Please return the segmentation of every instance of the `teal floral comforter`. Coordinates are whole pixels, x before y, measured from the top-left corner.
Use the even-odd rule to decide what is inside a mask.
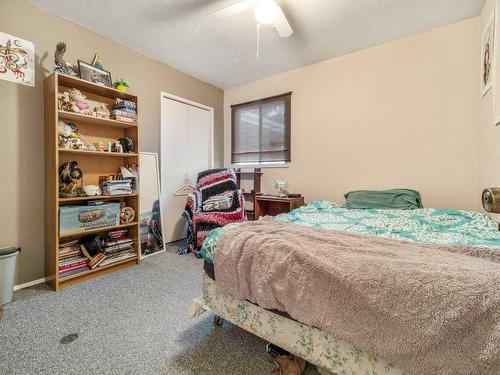
[[[290,222],[319,228],[339,230],[355,233],[381,236],[395,239],[434,244],[443,244],[487,247],[500,248],[500,232],[497,223],[490,220],[487,216],[476,212],[459,210],[426,208],[410,210],[374,209],[348,209],[329,201],[313,201],[308,204],[289,213],[276,216],[275,220],[281,222]],[[212,230],[204,241],[201,251],[201,256],[209,263],[213,263],[213,257],[217,249],[217,242],[220,235],[238,224],[231,224]]]

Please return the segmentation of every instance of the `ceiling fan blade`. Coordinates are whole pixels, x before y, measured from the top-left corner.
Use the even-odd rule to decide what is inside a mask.
[[[239,13],[252,8],[256,5],[256,0],[241,0],[243,1],[239,1],[234,4],[225,7],[212,12],[208,14],[208,16],[223,17],[228,16]]]
[[[286,17],[280,7],[280,13],[278,17],[274,23],[273,22],[273,26],[276,30],[281,38],[286,38],[290,37],[293,33],[293,30],[290,25]]]

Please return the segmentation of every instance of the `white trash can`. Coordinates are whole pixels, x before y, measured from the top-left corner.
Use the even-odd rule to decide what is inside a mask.
[[[1,248],[0,246],[0,306],[8,303],[12,301],[13,296],[14,278],[16,266],[16,261],[17,257],[20,252],[20,248],[14,247],[7,247]]]

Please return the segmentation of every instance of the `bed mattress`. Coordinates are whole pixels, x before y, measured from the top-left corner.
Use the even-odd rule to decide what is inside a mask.
[[[318,228],[340,230],[352,233],[374,235],[393,239],[410,241],[430,244],[459,245],[495,248],[500,248],[500,233],[498,224],[489,219],[486,215],[470,211],[443,209],[426,208],[410,210],[376,209],[348,209],[330,201],[314,201],[289,213],[276,216],[275,220],[281,222],[289,222]],[[213,264],[219,236],[231,228],[240,224],[234,223],[211,231],[204,241],[200,253],[206,263]]]
[[[333,373],[348,375],[368,374],[373,375],[411,375],[392,363],[362,350],[345,341],[339,340],[316,328],[298,322],[280,313],[263,309],[256,305],[244,300],[240,300],[230,295],[220,292],[212,278],[204,274],[202,303],[204,307],[213,313],[243,329],[296,355],[315,365]]]

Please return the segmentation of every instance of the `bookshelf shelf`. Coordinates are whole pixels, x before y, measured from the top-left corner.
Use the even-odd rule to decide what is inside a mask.
[[[59,148],[59,152],[62,153],[74,154],[89,155],[97,156],[112,157],[119,157],[123,158],[130,157],[136,157],[139,155],[136,153],[125,153],[113,152],[95,151],[81,150],[69,149]]]
[[[89,230],[82,232],[59,235],[59,208],[68,205],[85,205],[89,201],[118,201],[133,208],[138,218],[140,197],[138,193],[122,195],[106,196],[76,197],[67,198],[59,197],[59,167],[70,160],[76,161],[83,174],[83,182],[87,185],[99,185],[100,177],[117,174],[124,164],[135,164],[140,168],[138,151],[131,153],[114,153],[95,151],[65,149],[59,148],[58,133],[59,121],[76,124],[81,135],[90,143],[101,143],[106,145],[124,137],[132,138],[135,150],[140,150],[139,139],[139,121],[132,123],[59,110],[58,103],[58,95],[73,88],[80,90],[88,99],[91,107],[103,102],[110,110],[118,98],[134,102],[139,116],[139,101],[137,96],[99,85],[74,77],[53,73],[44,80],[45,129],[45,275],[48,284],[55,290],[139,263],[140,245],[140,230],[138,221],[126,224]],[[59,273],[60,266],[65,268],[64,255],[59,256],[59,245],[92,234],[102,234],[127,228],[126,237],[132,239],[133,250],[131,258],[117,258],[115,262],[62,277]]]
[[[69,198],[58,198],[59,202],[62,203],[75,203],[83,201],[96,200],[117,200],[125,198],[129,198],[138,197],[138,194],[124,194],[126,195],[121,195],[107,196],[103,195],[97,196],[73,197]]]
[[[139,260],[137,255],[130,258],[125,259],[114,262],[103,266],[99,266],[94,269],[91,269],[62,278],[60,278],[60,283],[67,283],[72,280],[85,278],[89,278],[89,276],[93,274],[96,275],[102,273],[107,273],[112,271],[118,267],[122,269],[124,265],[129,266],[135,264]]]
[[[121,128],[125,129],[130,128],[134,128],[138,126],[136,123],[129,123],[117,120],[100,118],[81,114],[58,110],[58,117],[62,120],[72,121],[98,125],[103,126],[108,126]]]
[[[77,238],[78,237],[87,236],[87,235],[100,233],[123,228],[126,228],[139,225],[138,224],[138,222],[131,222],[133,223],[122,224],[115,226],[106,227],[89,230],[82,232],[70,233],[62,235],[59,236],[60,239]]]
[[[70,88],[76,88],[80,90],[85,92],[89,92],[97,95],[106,97],[111,98],[120,98],[134,101],[137,97],[131,94],[120,91],[113,88],[108,87],[95,84],[81,79],[76,77],[67,76],[62,74],[58,74],[58,84],[65,87]]]

